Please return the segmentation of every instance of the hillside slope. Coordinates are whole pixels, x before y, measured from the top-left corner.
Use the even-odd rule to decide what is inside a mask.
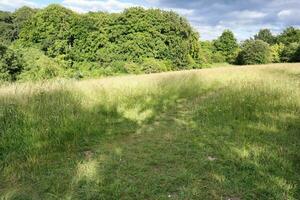
[[[96,80],[76,81],[66,81],[60,80],[41,83],[20,83],[0,87],[0,199],[300,199],[300,73],[300,64],[278,64],[269,65],[220,68],[135,76],[115,77]]]

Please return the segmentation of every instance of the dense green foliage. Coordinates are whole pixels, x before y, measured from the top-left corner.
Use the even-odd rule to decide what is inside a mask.
[[[119,14],[112,14],[100,12],[83,14],[79,14],[58,5],[51,5],[43,9],[37,10],[26,7],[21,8],[13,13],[1,12],[1,28],[5,34],[1,36],[2,42],[8,45],[15,40],[13,47],[27,54],[25,61],[25,67],[20,79],[44,79],[58,76],[73,77],[86,77],[104,75],[110,75],[118,73],[146,73],[159,72],[169,70],[199,67],[201,63],[199,37],[186,20],[174,12],[164,11],[157,9],[130,8]],[[28,55],[27,51],[31,52],[33,59]],[[148,62],[153,61],[152,65]]]
[[[270,63],[272,60],[272,53],[269,45],[265,42],[261,40],[255,40],[249,39],[251,40],[247,40],[242,44],[241,49],[238,56],[237,61],[238,64],[246,65],[257,64],[263,64]]]
[[[271,29],[262,29],[253,37],[257,40],[261,40],[271,45],[275,43],[276,41],[276,37],[274,37],[270,30]]]
[[[23,7],[12,13],[0,11],[0,42],[8,51],[1,59],[1,80],[7,81],[22,80],[40,80],[58,77],[75,78],[82,78],[131,73],[135,74],[146,73],[153,73],[173,70],[201,68],[216,63],[243,63],[238,60],[245,51],[240,52],[244,44],[239,44],[233,33],[229,30],[225,30],[220,37],[212,41],[199,41],[199,35],[190,25],[187,20],[174,12],[155,9],[145,9],[137,7],[126,9],[121,13],[90,12],[85,14],[80,14],[59,5],[54,4],[42,9],[34,9],[27,7]],[[279,36],[274,36],[269,29],[262,29],[254,36],[255,40],[265,41],[271,48],[271,58],[263,61],[259,58],[252,58],[251,63],[282,62],[299,62],[300,30],[289,26]],[[253,46],[251,51],[256,51],[257,46]],[[19,70],[11,70],[16,68]]]
[[[222,52],[216,50],[215,46],[214,45],[214,41],[201,41],[200,44],[200,52],[201,60],[203,64],[223,63],[227,62],[226,61],[226,57],[224,56]]]
[[[16,80],[18,75],[22,72],[24,65],[23,67],[23,62],[21,56],[17,53],[12,50],[1,44],[0,45],[0,82],[1,80],[8,81],[14,81]]]
[[[284,43],[282,44],[288,45],[292,43],[300,43],[300,29],[297,29],[293,27],[290,27],[286,28],[279,36],[278,34],[277,41],[280,43]]]
[[[235,61],[237,54],[238,50],[238,46],[239,47],[236,39],[233,33],[229,30],[225,30],[220,37],[216,40],[214,42],[215,51],[218,52],[220,52],[225,58],[227,62],[232,63]]]
[[[287,45],[285,45],[281,53],[281,61],[286,62],[296,62],[298,60],[299,62],[299,53],[300,43],[292,42],[294,43],[291,43]]]
[[[13,20],[11,14],[12,13],[0,11],[0,34],[1,32],[0,38],[0,42],[3,43],[7,44],[10,43],[13,39]]]
[[[13,13],[6,12],[0,11],[0,33],[1,31],[0,42],[1,42],[5,44],[9,44],[13,41],[19,38],[19,34],[22,29],[26,24],[32,17],[35,14],[36,10],[26,6],[19,9],[18,9]]]
[[[246,40],[241,46],[241,50],[237,58],[236,63],[241,64],[260,64],[272,62],[274,63],[285,62],[299,62],[300,58],[299,54],[300,42],[300,30],[293,27],[287,27],[282,33],[277,36],[274,36],[269,29],[261,29],[258,34],[254,36],[255,41],[254,39]]]
[[[198,37],[186,20],[174,13],[153,9],[146,10],[142,8],[133,8],[125,10],[122,14],[91,13],[80,15],[58,5],[52,5],[42,10],[41,10],[34,16],[29,25],[24,28],[20,35],[22,42],[27,45],[37,45],[50,57],[60,57],[65,60],[70,60],[73,62],[83,62],[83,61],[100,63],[105,66],[116,61],[130,61],[140,63],[146,58],[153,58],[159,60],[171,60],[176,67],[182,67],[186,66],[191,58],[197,62],[199,61],[198,48],[199,50]]]
[[[282,43],[278,43],[280,44],[275,44],[270,47],[271,48],[272,60],[273,63],[278,63],[282,62],[283,59],[282,58],[283,54],[282,54],[285,47]]]

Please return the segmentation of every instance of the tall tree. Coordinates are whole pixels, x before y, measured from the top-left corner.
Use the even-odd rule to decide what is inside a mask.
[[[278,37],[278,42],[280,42],[286,45],[288,45],[292,43],[300,43],[300,29],[297,29],[293,27],[289,27],[285,29]]]
[[[234,35],[232,31],[226,29],[218,39],[214,41],[214,46],[217,52],[220,52],[226,58],[227,62],[233,62],[235,59],[236,54],[239,46],[238,45],[237,40]]]
[[[24,63],[20,55],[12,50],[8,48],[4,45],[0,43],[0,82],[1,80],[10,81],[14,81],[16,80],[18,75],[20,74],[23,69],[23,63]]]
[[[262,29],[253,37],[257,40],[261,40],[271,45],[275,43],[275,38],[270,30],[271,29]]]
[[[13,39],[13,28],[14,30],[13,23],[13,17],[11,13],[9,12],[0,11],[0,42],[7,44],[9,44]]]
[[[25,6],[22,7],[16,10],[13,14],[13,25],[14,29],[13,34],[13,38],[14,40],[18,38],[21,30],[25,25],[27,23],[29,23],[33,16],[37,11],[37,9],[35,9]]]
[[[184,67],[191,63],[200,62],[199,50],[200,48],[198,35],[192,28],[186,19],[171,11],[164,11],[157,9],[145,9],[137,7],[124,10],[124,12],[117,14],[111,14],[99,12],[95,13],[78,14],[70,10],[58,5],[51,5],[43,9],[39,10],[26,25],[22,29],[20,36],[22,42],[29,45],[36,44],[49,56],[54,57],[58,57],[78,62],[84,61],[93,62],[97,62],[101,64],[105,64],[117,61],[125,61],[141,62],[148,58],[152,58],[160,60],[171,60],[175,66]]]
[[[261,40],[256,40],[251,39],[244,41],[244,42],[241,46],[241,51],[240,51],[237,59],[237,63],[243,65],[259,64],[263,64],[270,63],[272,60],[272,53],[269,44]]]

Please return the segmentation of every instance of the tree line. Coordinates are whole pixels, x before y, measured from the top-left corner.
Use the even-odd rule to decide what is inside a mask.
[[[283,62],[300,62],[300,30],[293,27],[287,27],[283,32],[276,36],[268,29],[261,29],[257,34],[250,38],[244,41],[239,44],[238,43],[233,33],[229,30],[225,30],[219,38],[215,40],[211,41],[207,41],[201,42],[201,49],[202,53],[201,55],[205,61],[209,63],[222,62],[227,62],[233,64],[245,65],[256,64],[276,63]]]
[[[217,39],[213,41],[200,41],[198,32],[194,30],[187,20],[174,12],[157,9],[145,9],[137,7],[127,9],[120,13],[92,12],[80,14],[58,5],[53,4],[43,9],[34,9],[27,7],[23,7],[11,13],[0,11],[0,79],[5,81],[46,79],[56,77],[68,77],[79,78],[126,73],[152,73],[173,70],[201,68],[212,63],[225,62],[236,64],[254,64],[274,62],[294,62],[299,61],[300,30],[292,27],[288,28],[276,37],[267,29],[262,30],[252,38],[239,44],[231,31],[227,30]]]

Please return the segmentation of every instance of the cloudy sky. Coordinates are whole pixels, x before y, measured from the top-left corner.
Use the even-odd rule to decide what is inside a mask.
[[[147,8],[159,8],[167,10],[173,10],[188,18],[195,29],[199,31],[202,39],[207,40],[213,39],[219,36],[225,28],[233,30],[239,40],[243,40],[252,36],[261,28],[270,28],[274,34],[278,33],[284,28],[288,26],[293,26],[300,27],[300,0],[144,0],[146,1],[138,0],[57,0],[0,0],[0,10],[12,11],[17,8],[25,5],[33,7],[44,7],[51,3],[58,3],[79,12],[98,11],[119,12],[126,8],[133,6],[141,6]]]

